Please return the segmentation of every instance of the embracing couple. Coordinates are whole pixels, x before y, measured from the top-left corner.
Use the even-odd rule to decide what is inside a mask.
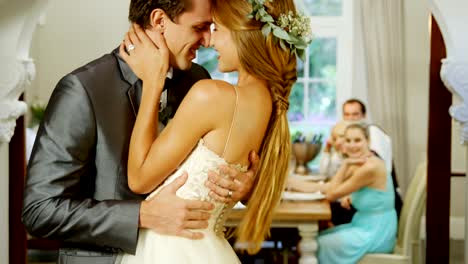
[[[296,80],[296,55],[300,55],[310,40],[309,25],[301,26],[301,17],[296,15],[293,0],[272,1],[252,0],[227,1],[215,0],[131,0],[129,14],[132,26],[118,49],[72,72],[60,80],[51,97],[35,143],[27,172],[23,212],[23,222],[31,235],[64,241],[59,253],[59,263],[239,263],[238,257],[224,237],[223,226],[230,209],[240,200],[247,204],[246,214],[236,231],[237,241],[245,244],[249,253],[257,252],[268,233],[274,208],[280,200],[289,161],[290,141],[286,114],[291,87]],[[192,62],[200,45],[213,47],[219,53],[219,71],[224,72],[238,71],[237,85],[210,79],[206,70]]]

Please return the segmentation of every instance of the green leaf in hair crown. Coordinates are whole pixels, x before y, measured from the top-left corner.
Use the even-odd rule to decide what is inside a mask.
[[[247,0],[252,6],[252,12],[247,16],[250,18],[265,23],[261,30],[264,35],[267,36],[271,33],[279,41],[279,45],[285,50],[288,48],[295,54],[303,60],[305,59],[305,50],[312,40],[312,35],[309,17],[290,11],[287,13],[282,13],[276,21],[266,10],[264,5],[265,1],[272,2],[274,0]]]

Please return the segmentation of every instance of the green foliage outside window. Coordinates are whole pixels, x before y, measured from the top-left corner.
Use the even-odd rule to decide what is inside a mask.
[[[312,126],[307,130],[313,130],[313,126],[319,123],[330,122],[336,120],[336,54],[337,42],[335,38],[320,38],[313,41],[309,48],[308,52],[309,56],[306,62],[309,68],[307,73],[303,62],[298,62],[298,81],[294,86],[290,96],[290,109],[288,112],[289,121],[293,122],[292,126],[295,126],[294,122],[308,122]],[[307,90],[307,98],[305,98],[305,86]]]
[[[223,74],[217,70],[218,61],[217,58],[217,52],[215,52],[212,48],[208,48],[200,47],[197,53],[197,60],[198,64],[202,65],[210,74],[212,79],[223,79]]]
[[[337,42],[336,38],[316,38],[309,47],[309,77],[328,78],[335,78],[336,76],[330,74],[330,67],[334,68],[336,73],[336,64],[337,60],[336,58]]]
[[[298,9],[302,11],[301,7],[303,7],[307,10],[303,11],[310,16],[341,16],[342,12],[342,0],[295,0],[296,4],[298,7]],[[350,0],[345,0],[348,1]]]

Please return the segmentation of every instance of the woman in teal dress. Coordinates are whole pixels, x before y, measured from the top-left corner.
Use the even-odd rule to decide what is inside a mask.
[[[330,182],[324,184],[306,183],[293,180],[288,182],[288,187],[299,191],[308,192],[321,191],[330,202],[341,198],[342,206],[349,207],[350,203],[358,210],[350,223],[331,228],[320,233],[318,239],[318,257],[319,263],[331,264],[356,263],[367,253],[385,253],[392,252],[396,241],[397,225],[397,217],[394,205],[394,197],[393,186],[390,174],[386,173],[384,162],[369,150],[369,135],[365,126],[358,124],[352,124],[347,127],[345,134],[345,146],[347,157],[337,173]]]

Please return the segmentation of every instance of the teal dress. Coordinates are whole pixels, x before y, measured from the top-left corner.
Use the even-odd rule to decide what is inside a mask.
[[[397,227],[397,217],[394,205],[394,198],[393,184],[390,172],[387,177],[386,191],[365,187],[351,194],[352,204],[357,210],[350,223],[331,228],[320,233],[318,239],[318,260],[320,264],[334,264],[357,263],[366,253],[388,253],[392,252],[396,241]]]

